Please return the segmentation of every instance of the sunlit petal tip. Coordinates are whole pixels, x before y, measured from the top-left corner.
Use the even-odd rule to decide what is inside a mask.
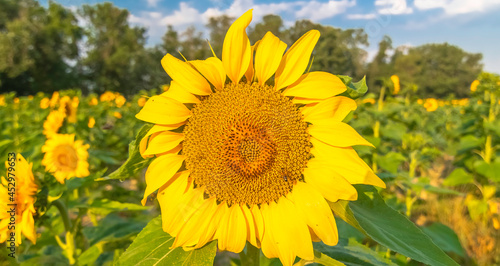
[[[185,105],[178,101],[170,98],[157,95],[159,96],[153,96],[149,99],[141,110],[137,115],[136,113],[136,118],[150,123],[167,125],[170,124],[175,124],[183,122],[191,116],[191,112]]]
[[[312,125],[307,128],[311,136],[323,142],[332,146],[341,147],[347,147],[359,145],[365,146],[369,146],[375,148],[375,146],[362,137],[358,132],[349,125],[345,123],[336,121],[330,121],[324,124],[318,125]]]
[[[315,71],[304,74],[296,81],[292,84],[288,86],[286,90],[283,93],[283,95],[288,96],[292,96],[305,98],[318,99],[324,99],[332,97],[342,93],[347,89],[345,85],[340,78],[330,73],[319,71]]]
[[[291,48],[287,51],[283,57],[279,66],[276,72],[275,79],[275,88],[278,90],[283,88],[293,83],[298,80],[300,76],[304,73],[309,63],[311,54],[320,36],[319,31],[315,30],[311,30],[306,33],[293,44]]]
[[[230,27],[226,34],[223,45],[222,56],[222,60],[226,73],[233,83],[238,83],[248,68],[251,57],[251,47],[250,42],[246,33],[246,29],[251,21],[252,19],[252,9],[250,9],[235,21]]]
[[[176,58],[170,54],[167,54],[162,58],[161,63],[163,67],[167,73],[172,79],[176,81],[184,88],[193,94],[200,95],[208,95],[212,93],[210,86],[206,79],[199,73],[188,63],[183,61]]]
[[[255,74],[260,85],[264,85],[269,78],[274,74],[279,66],[287,46],[284,42],[270,32],[267,32],[266,34],[260,42],[261,44],[257,48],[255,58]]]

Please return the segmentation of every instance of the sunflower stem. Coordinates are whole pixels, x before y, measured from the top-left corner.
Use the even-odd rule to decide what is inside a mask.
[[[52,205],[55,206],[58,210],[62,218],[66,234],[65,235],[66,237],[65,244],[60,240],[58,236],[56,236],[56,240],[58,240],[58,244],[63,248],[69,261],[70,265],[72,265],[76,263],[74,256],[76,250],[75,247],[74,237],[72,233],[72,229],[71,222],[69,218],[67,209],[63,202],[59,200],[57,200],[52,202]]]
[[[250,244],[247,244],[247,246],[246,250],[247,250],[246,254],[243,252],[240,253],[241,265],[244,266],[259,266],[260,262],[260,249],[257,248]]]

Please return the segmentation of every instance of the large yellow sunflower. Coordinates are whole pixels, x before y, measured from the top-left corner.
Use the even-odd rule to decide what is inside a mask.
[[[66,117],[65,113],[58,110],[55,110],[50,112],[43,124],[43,134],[48,138],[50,138],[58,132],[64,121],[65,116]]]
[[[61,184],[64,184],[66,179],[73,177],[85,177],[89,175],[88,152],[89,144],[84,145],[82,140],[74,140],[75,136],[74,134],[55,134],[52,138],[47,140],[42,149],[45,154],[42,163],[46,168],[47,171],[52,173]]]
[[[328,202],[357,199],[357,192],[351,184],[385,185],[359,157],[351,145],[372,145],[364,139],[351,127],[342,121],[348,113],[356,108],[356,103],[351,99],[337,95],[345,91],[346,87],[337,76],[324,72],[304,73],[309,64],[312,51],[319,37],[317,29],[307,32],[285,53],[287,46],[269,31],[257,45],[251,46],[245,31],[252,18],[251,9],[234,22],[227,32],[223,45],[222,61],[215,57],[202,60],[184,62],[168,54],[160,62],[172,80],[169,90],[160,95],[151,97],[136,117],[141,120],[155,124],[140,143],[140,150],[143,157],[157,156],[146,172],[147,187],[143,199],[143,205],[150,194],[157,190],[163,221],[163,230],[176,237],[173,247],[198,248],[217,238],[219,249],[240,253],[248,242],[259,249],[269,258],[278,257],[284,265],[291,265],[297,256],[307,260],[314,259],[312,241],[322,241],[328,245],[337,245],[338,235],[334,218]],[[185,103],[194,104],[192,110],[186,107]]]
[[[9,159],[6,163],[7,172],[6,177],[2,177],[2,184],[0,184],[0,215],[0,243],[11,240],[11,233],[15,233],[15,244],[19,246],[22,242],[21,233],[32,242],[36,244],[36,234],[34,224],[33,214],[36,212],[34,207],[35,197],[38,187],[35,182],[32,170],[32,163],[28,163],[20,153],[15,156],[9,156]],[[15,204],[15,215],[11,215],[12,207],[10,204]],[[15,192],[15,197],[12,196],[11,192]],[[9,172],[9,167],[12,171]]]

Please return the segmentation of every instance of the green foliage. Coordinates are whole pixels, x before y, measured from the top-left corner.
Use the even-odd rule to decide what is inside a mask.
[[[363,185],[357,185],[358,195],[358,200],[350,203],[350,205],[356,219],[360,225],[371,238],[390,249],[416,260],[431,265],[458,265],[437,246],[432,241],[429,237],[405,217],[385,204],[384,200],[380,196],[376,190],[371,187]]]
[[[173,242],[174,238],[162,230],[161,221],[161,215],[149,222],[147,226],[142,230],[134,241],[119,258],[118,265],[150,265],[154,264],[165,265],[213,265],[213,262],[217,248],[216,241],[211,242],[202,248],[197,250],[185,251],[181,248],[170,249]]]

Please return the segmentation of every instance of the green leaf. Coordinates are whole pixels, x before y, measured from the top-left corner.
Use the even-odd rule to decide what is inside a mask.
[[[346,96],[353,99],[356,99],[364,95],[365,95],[368,90],[368,88],[366,84],[366,77],[364,77],[359,81],[354,83],[350,77],[341,75],[337,75],[342,81],[346,86],[347,88],[346,92],[345,92],[340,95],[345,96]]]
[[[463,184],[467,184],[473,182],[474,180],[473,176],[466,171],[465,169],[461,168],[457,168],[444,180],[443,184],[446,186],[455,186]]]
[[[77,205],[74,207],[83,208],[89,208],[93,214],[103,215],[103,216],[107,215],[112,212],[119,211],[137,211],[146,210],[150,208],[150,207],[140,205],[132,203],[124,203],[116,201],[111,201],[107,199],[99,199],[94,201],[89,205],[84,204],[82,205]]]
[[[426,235],[415,225],[404,216],[398,212],[386,205],[384,201],[373,187],[364,185],[355,185],[358,192],[358,200],[349,203],[354,216],[366,233],[374,240],[390,249],[420,262],[431,265],[458,265],[437,246],[433,243],[431,239]]]
[[[125,163],[119,168],[115,171],[103,179],[120,179],[122,180],[130,177],[135,176],[144,168],[148,165],[151,159],[145,159],[140,155],[139,146],[141,140],[147,133],[151,128],[154,124],[145,124],[136,135],[136,139],[132,141],[129,145],[129,156]]]
[[[405,125],[401,123],[391,123],[385,126],[384,126],[382,130],[381,131],[383,136],[387,138],[399,141],[403,140],[403,136],[406,132],[408,127]]]
[[[489,163],[489,164],[484,161],[479,161],[475,163],[474,162],[474,167],[477,172],[482,175],[494,182],[500,182],[500,162],[493,162]]]
[[[466,135],[460,139],[459,148],[458,147],[459,152],[463,152],[474,148],[479,148],[482,143],[482,141],[476,137],[472,135]]]
[[[381,168],[395,174],[398,172],[398,168],[400,164],[406,160],[406,159],[402,154],[394,152],[389,152],[389,153],[383,156],[381,156],[377,157],[377,162]]]
[[[361,227],[358,222],[355,218],[350,208],[349,209],[348,201],[344,200],[338,200],[337,202],[333,202],[327,201],[331,209],[334,213],[336,215],[349,224],[360,231],[364,233],[364,231]]]
[[[337,261],[342,263],[346,265],[374,265],[378,266],[383,265],[395,265],[392,261],[381,256],[376,252],[352,239],[340,239],[338,244],[335,246],[328,246],[321,242],[319,243],[312,243],[315,250],[315,258],[316,256],[316,252],[320,252],[336,259]],[[315,262],[322,263],[322,262],[314,260]]]
[[[437,245],[443,250],[447,252],[452,252],[464,258],[466,255],[457,235],[452,229],[445,225],[440,223],[433,223],[432,225],[425,227],[421,228],[423,232],[430,236],[433,241]]]
[[[142,230],[134,241],[121,256],[118,263],[120,265],[213,265],[213,263],[217,248],[216,241],[213,241],[202,248],[190,251],[185,251],[181,248],[169,249],[174,241],[173,237],[163,231],[161,224],[162,223],[161,216],[158,217],[150,221],[146,227]]]
[[[78,257],[78,264],[81,265],[94,265],[96,260],[98,259],[104,249],[102,249],[103,243],[101,242],[95,245],[94,245],[89,248]]]
[[[314,259],[313,261],[322,265],[327,266],[345,266],[345,264],[326,255],[318,251],[314,250]]]

